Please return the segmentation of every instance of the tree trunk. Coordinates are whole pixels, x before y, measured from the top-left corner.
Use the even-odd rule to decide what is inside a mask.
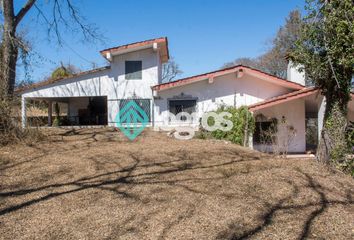
[[[4,62],[3,69],[3,79],[5,83],[6,88],[4,92],[8,94],[8,96],[12,96],[14,91],[16,75],[16,66],[18,55],[18,50],[16,46],[13,42],[14,31],[10,30],[9,32],[8,30],[8,37],[4,37],[3,42],[3,64]]]
[[[3,46],[2,61],[3,67],[2,72],[3,84],[5,88],[4,93],[11,97],[13,95],[15,83],[16,73],[16,66],[18,55],[18,49],[16,35],[16,19],[14,15],[13,2],[12,0],[3,0],[4,29],[3,38]]]
[[[333,163],[337,163],[343,160],[344,156],[347,146],[345,133],[347,125],[347,111],[346,104],[343,104],[334,98],[336,100],[331,100],[331,98],[326,98],[326,106],[324,119],[322,132],[317,151],[317,161],[327,164]]]

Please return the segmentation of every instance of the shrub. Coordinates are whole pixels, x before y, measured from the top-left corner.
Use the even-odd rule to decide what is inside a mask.
[[[35,142],[43,140],[45,136],[36,128],[32,128],[22,129],[21,124],[19,120],[21,118],[16,115],[16,111],[14,109],[18,109],[19,101],[15,98],[11,99],[7,98],[0,98],[0,146],[4,145],[17,143],[19,142],[23,142],[27,144],[31,144]]]
[[[225,117],[225,119],[229,120],[233,123],[233,127],[230,131],[226,131],[218,130],[211,132],[211,134],[214,138],[227,140],[237,144],[247,146],[249,137],[254,132],[255,126],[255,122],[254,118],[252,114],[247,107],[242,107],[238,108],[226,106],[222,106],[217,109],[216,113],[227,112],[231,114],[231,117]],[[209,125],[214,125],[213,120],[211,117],[208,121]]]
[[[354,151],[354,122],[350,122],[348,125],[346,133],[347,139],[348,149],[350,153],[353,153]]]
[[[60,116],[60,108],[58,103],[56,102],[54,106],[54,109],[56,117],[55,118],[52,124],[52,126],[57,127],[62,125],[61,119]]]
[[[61,126],[61,122],[60,117],[55,117],[55,119],[53,121],[52,126],[57,127]]]
[[[196,131],[195,138],[200,139],[208,139],[212,138],[211,132],[207,131],[204,129],[200,129],[197,133]]]

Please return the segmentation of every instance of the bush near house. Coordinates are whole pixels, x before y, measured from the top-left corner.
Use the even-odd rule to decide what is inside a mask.
[[[346,133],[347,139],[348,148],[351,153],[354,153],[354,122],[349,122]]]
[[[21,124],[20,117],[18,112],[19,104],[19,99],[15,98],[9,99],[4,98],[0,99],[0,146],[3,146],[11,144],[20,143],[24,143],[28,145],[32,145],[33,143],[41,141],[45,139],[45,135],[40,132],[37,128],[32,128],[22,129]]]
[[[216,130],[209,133],[204,129],[201,129],[201,132],[197,136],[203,139],[211,137],[213,138],[227,140],[240,145],[247,146],[249,137],[254,132],[255,126],[255,121],[253,116],[251,112],[245,106],[238,108],[233,107],[229,106],[221,106],[215,111],[216,113],[227,112],[231,114],[231,117],[224,117],[225,119],[230,120],[233,124],[233,128],[229,131]],[[208,122],[209,126],[214,126],[214,119],[209,117]]]

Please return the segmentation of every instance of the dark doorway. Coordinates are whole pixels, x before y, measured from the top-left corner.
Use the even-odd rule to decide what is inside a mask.
[[[107,125],[107,98],[102,96],[98,97],[89,97],[88,100],[88,105],[86,109],[79,109],[78,112],[78,119],[79,125]]]
[[[318,118],[311,117],[307,117],[306,120],[306,151],[308,152],[315,153],[317,148],[318,142]]]

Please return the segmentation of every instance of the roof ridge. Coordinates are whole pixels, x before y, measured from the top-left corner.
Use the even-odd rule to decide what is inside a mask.
[[[100,51],[100,53],[107,51],[108,51],[118,48],[125,47],[131,45],[138,44],[146,42],[154,41],[159,40],[167,40],[167,37],[165,36],[163,37],[161,37],[149,39],[141,41],[134,42],[116,46],[114,47],[107,48]]]
[[[186,79],[197,77],[200,77],[201,76],[210,74],[219,72],[221,71],[230,70],[234,68],[241,67],[246,67],[242,65],[236,65],[234,66],[221,69],[208,72],[200,74],[194,75],[187,77],[175,80],[175,81],[168,82],[159,84],[154,86],[154,87],[157,86],[163,85],[176,82],[185,80]]]

